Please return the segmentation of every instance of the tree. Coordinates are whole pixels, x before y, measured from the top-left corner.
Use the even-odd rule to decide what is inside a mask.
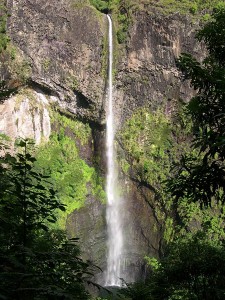
[[[68,240],[64,232],[50,229],[50,224],[55,222],[56,218],[54,213],[56,209],[65,210],[65,206],[61,204],[57,196],[57,192],[53,189],[48,176],[44,175],[40,172],[36,171],[34,167],[35,159],[28,151],[30,144],[29,140],[20,140],[17,145],[19,148],[15,156],[8,152],[1,157],[0,174],[1,178],[0,185],[0,224],[1,228],[0,237],[0,298],[5,299],[21,300],[32,299],[75,299],[87,299],[88,295],[84,287],[85,276],[89,276],[89,264],[82,261],[76,239]]]
[[[225,203],[225,167],[224,163],[225,155],[225,67],[225,50],[224,46],[225,40],[225,9],[221,8],[214,11],[212,20],[207,24],[198,33],[196,38],[200,41],[204,41],[209,54],[201,63],[189,54],[183,54],[178,61],[178,65],[183,73],[185,79],[189,79],[192,87],[196,90],[196,96],[192,98],[190,102],[187,106],[187,113],[191,118],[193,122],[193,133],[194,137],[193,144],[193,149],[199,150],[199,158],[195,157],[191,154],[183,156],[176,169],[177,175],[168,182],[169,189],[175,197],[177,201],[181,198],[186,197],[188,201],[200,201],[201,205],[210,206],[213,201]]]
[[[168,248],[165,256],[161,261],[157,269],[153,271],[149,285],[150,294],[152,298],[148,299],[171,299],[194,300],[194,299],[215,300],[224,299],[225,295],[225,252],[224,245],[215,244],[214,242],[209,240],[205,234],[199,232],[194,235],[190,234],[171,243]]]
[[[151,268],[151,272],[148,276],[145,282],[139,282],[128,284],[126,288],[122,289],[120,293],[133,300],[208,300],[223,300],[225,296],[225,249],[224,244],[217,243],[209,240],[207,235],[202,232],[199,232],[194,235],[190,234],[176,240],[168,245],[164,256],[159,262],[155,259],[148,259]]]

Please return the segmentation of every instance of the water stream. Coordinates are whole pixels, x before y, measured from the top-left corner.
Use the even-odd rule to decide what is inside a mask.
[[[121,274],[121,254],[123,246],[123,239],[121,221],[121,209],[120,198],[118,194],[118,183],[116,163],[115,158],[114,139],[115,135],[113,105],[113,91],[112,76],[113,54],[113,38],[112,21],[109,15],[107,15],[109,26],[109,56],[108,79],[108,89],[107,98],[108,100],[106,130],[106,145],[107,167],[107,181],[106,185],[107,203],[106,214],[108,237],[108,253],[106,274],[105,281],[105,286],[121,286],[121,282],[120,278]]]

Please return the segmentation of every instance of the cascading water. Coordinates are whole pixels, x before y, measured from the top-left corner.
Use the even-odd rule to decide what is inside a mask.
[[[105,284],[107,286],[121,286],[121,282],[120,278],[121,272],[121,255],[123,244],[123,240],[120,211],[121,213],[121,207],[118,194],[118,185],[116,165],[115,159],[114,140],[114,134],[115,136],[114,127],[113,100],[112,72],[113,54],[113,44],[112,23],[111,19],[109,15],[107,15],[108,20],[109,24],[109,56],[108,79],[108,104],[107,115],[106,134],[107,168],[107,184],[106,188],[107,198],[107,204],[106,213],[108,236],[108,254],[106,275]]]

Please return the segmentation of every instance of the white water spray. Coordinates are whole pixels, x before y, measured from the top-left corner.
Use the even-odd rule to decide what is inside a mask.
[[[121,221],[121,207],[117,191],[118,185],[116,165],[115,161],[114,140],[114,134],[115,136],[114,127],[113,100],[112,72],[113,54],[113,46],[112,23],[111,18],[107,15],[108,20],[109,24],[109,57],[108,80],[108,107],[107,116],[106,133],[107,177],[107,184],[106,188],[107,198],[107,204],[106,213],[108,236],[108,254],[106,275],[105,286],[121,286],[121,280],[119,279],[121,275],[121,254],[123,245],[123,241]]]

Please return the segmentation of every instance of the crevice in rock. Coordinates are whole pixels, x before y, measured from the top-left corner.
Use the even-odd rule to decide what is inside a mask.
[[[91,108],[90,100],[81,93],[82,92],[77,91],[73,91],[76,97],[77,101],[77,107],[80,108],[88,109]]]
[[[45,94],[48,95],[54,96],[58,96],[58,94],[52,90],[49,86],[37,82],[33,80],[31,80],[28,82],[28,86],[34,89],[35,90],[39,90]]]

